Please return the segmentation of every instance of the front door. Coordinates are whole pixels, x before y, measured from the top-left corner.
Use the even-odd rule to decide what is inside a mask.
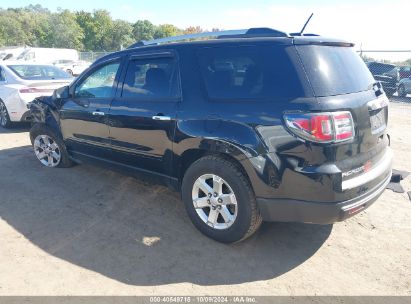
[[[70,93],[71,97],[66,101],[62,108],[60,113],[62,134],[69,151],[75,153],[82,155],[100,158],[110,158],[110,143],[108,126],[107,121],[107,115],[109,111],[110,105],[115,95],[119,73],[120,60],[114,60],[97,66],[78,81],[74,86]]]
[[[114,161],[152,173],[169,175],[172,153],[172,143],[174,135],[176,120],[176,108],[181,97],[178,78],[178,67],[176,59],[172,52],[164,52],[155,54],[134,55],[129,58],[127,67],[122,74],[123,83],[119,88],[115,98],[112,103],[109,114],[109,127]]]

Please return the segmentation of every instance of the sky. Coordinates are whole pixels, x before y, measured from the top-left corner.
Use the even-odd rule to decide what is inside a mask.
[[[109,11],[113,18],[126,20],[132,22],[141,19],[147,19],[156,24],[170,23],[182,28],[190,26],[200,26],[204,29],[218,28],[223,29],[241,29],[253,27],[269,27],[288,32],[299,31],[310,14],[315,13],[305,32],[314,33],[329,37],[341,38],[356,43],[356,48],[364,50],[411,50],[411,0],[314,0],[310,1],[296,0],[209,0],[205,1],[181,0],[166,1],[162,0],[118,0],[114,1],[54,0],[12,0],[0,0],[0,8],[20,7],[38,3],[54,12],[60,7],[64,9],[93,11],[95,9],[105,9]],[[374,57],[384,56],[399,60],[411,58],[411,52],[407,53],[379,54],[368,54]]]

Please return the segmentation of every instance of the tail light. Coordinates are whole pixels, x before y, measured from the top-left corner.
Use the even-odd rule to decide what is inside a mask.
[[[53,91],[53,89],[44,89],[32,87],[24,87],[19,90],[19,92],[24,94],[27,93],[47,93]]]
[[[334,142],[340,142],[349,140],[354,137],[354,124],[351,113],[347,111],[342,112],[312,113],[289,113],[284,115],[285,122],[290,131],[299,137],[306,140],[323,143]]]

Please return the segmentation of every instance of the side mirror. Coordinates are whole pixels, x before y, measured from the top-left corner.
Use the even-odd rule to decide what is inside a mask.
[[[59,88],[54,91],[53,95],[53,99],[64,99],[69,97],[69,86],[66,86]]]

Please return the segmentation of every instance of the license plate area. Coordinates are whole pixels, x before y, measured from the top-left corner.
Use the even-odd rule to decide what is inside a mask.
[[[378,134],[382,132],[386,129],[387,125],[386,126],[387,120],[387,114],[386,107],[381,108],[376,110],[370,111],[370,116],[371,130],[372,134]]]

